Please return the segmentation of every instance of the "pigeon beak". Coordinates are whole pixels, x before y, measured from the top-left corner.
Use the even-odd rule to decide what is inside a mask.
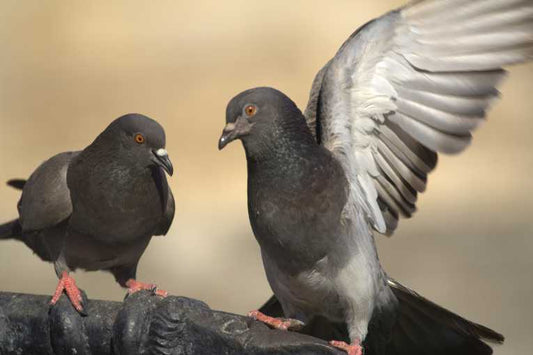
[[[222,150],[225,146],[236,138],[236,131],[235,127],[236,127],[235,123],[226,123],[228,124],[224,127],[223,132],[219,140],[218,146],[219,150]]]
[[[242,117],[238,117],[236,121],[234,122],[227,123],[223,130],[223,132],[219,140],[218,148],[221,150],[228,144],[232,141],[245,135],[249,134],[252,127],[254,123],[251,123],[246,119]]]
[[[171,161],[166,150],[162,148],[155,150],[152,151],[155,157],[154,161],[157,165],[161,167],[171,176],[173,175],[173,166]]]

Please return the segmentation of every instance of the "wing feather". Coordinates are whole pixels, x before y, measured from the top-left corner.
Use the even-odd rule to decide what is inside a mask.
[[[471,142],[471,133],[485,120],[486,112],[499,94],[498,87],[505,76],[504,66],[533,60],[533,0],[426,0],[414,2],[404,8],[385,15],[367,24],[353,34],[319,73],[314,81],[306,114],[309,126],[321,144],[333,152],[344,167],[352,186],[351,201],[366,213],[369,221],[379,232],[391,234],[397,226],[399,216],[410,217],[416,210],[417,193],[425,191],[428,173],[436,167],[438,152],[452,154],[462,152]]]
[[[36,231],[53,227],[70,217],[72,210],[72,204],[69,191],[66,180],[68,167],[71,161],[80,152],[64,152],[56,155],[44,162],[35,170],[24,185],[22,195],[18,205],[19,213],[19,218],[23,232]]]

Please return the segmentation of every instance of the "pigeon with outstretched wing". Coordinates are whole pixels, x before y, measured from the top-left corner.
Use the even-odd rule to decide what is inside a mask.
[[[361,354],[363,345],[370,354],[490,354],[493,350],[480,339],[503,341],[501,334],[468,321],[432,303],[388,277],[379,264],[372,231],[390,235],[396,228],[400,217],[411,217],[415,210],[418,193],[425,190],[428,173],[436,167],[437,153],[458,154],[470,144],[472,131],[484,120],[488,107],[498,95],[497,87],[505,75],[504,66],[525,62],[533,58],[533,2],[528,0],[428,0],[414,2],[399,10],[391,12],[367,24],[354,33],[316,76],[304,116],[286,95],[269,87],[246,90],[231,100],[226,113],[227,124],[219,141],[220,148],[237,138],[242,140],[247,156],[249,212],[252,228],[259,243],[268,280],[288,319],[274,319],[256,311],[251,316],[282,329],[300,326],[316,316],[347,324],[351,344],[335,341],[331,343],[351,354]]]

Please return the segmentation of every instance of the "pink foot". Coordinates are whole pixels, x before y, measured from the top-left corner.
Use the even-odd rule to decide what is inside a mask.
[[[80,291],[76,285],[75,280],[65,271],[64,271],[59,281],[50,303],[51,305],[55,305],[64,291],[69,299],[74,308],[79,312],[83,312],[82,301],[82,296]]]
[[[143,290],[148,290],[153,292],[157,295],[162,297],[166,297],[168,296],[168,292],[164,290],[160,289],[159,290],[155,284],[148,284],[138,281],[134,279],[130,279],[126,282],[126,286],[128,287],[128,294],[130,295],[136,292]]]
[[[268,316],[262,313],[257,310],[248,313],[248,317],[250,317],[261,322],[262,322],[275,329],[282,330],[290,330],[297,331],[303,328],[304,323],[300,321],[295,319],[285,318],[276,318]]]
[[[334,340],[329,342],[330,345],[334,347],[344,351],[349,355],[363,355],[363,350],[361,346],[357,343],[349,344],[343,341],[336,341]]]

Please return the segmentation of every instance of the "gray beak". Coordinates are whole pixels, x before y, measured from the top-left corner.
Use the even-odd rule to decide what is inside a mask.
[[[225,146],[236,138],[236,128],[235,130],[236,125],[233,123],[228,123],[224,128],[221,136],[219,140],[218,146],[219,150],[222,150]]]
[[[161,167],[171,176],[173,175],[173,166],[171,161],[166,150],[162,148],[155,150],[152,151],[154,155],[155,159],[154,160],[155,164]]]
[[[236,139],[249,134],[250,131],[254,123],[250,123],[247,119],[240,117],[233,123],[227,123],[223,130],[222,134],[219,140],[218,147],[220,151],[229,143]]]

